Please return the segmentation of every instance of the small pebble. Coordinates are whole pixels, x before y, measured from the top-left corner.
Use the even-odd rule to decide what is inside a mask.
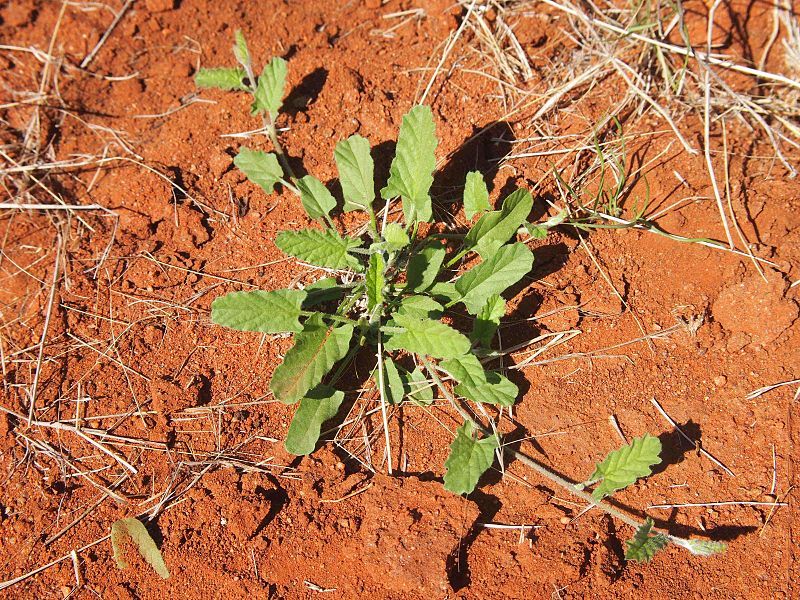
[[[720,387],[724,386],[727,382],[727,378],[722,375],[721,375],[714,377],[713,382],[716,387]]]
[[[561,525],[562,524],[566,525],[569,524],[571,522],[571,518],[566,516],[564,516],[560,518]]]

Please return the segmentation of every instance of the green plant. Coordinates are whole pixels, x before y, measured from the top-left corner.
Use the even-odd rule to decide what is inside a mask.
[[[294,334],[294,345],[273,373],[270,386],[275,398],[286,404],[299,404],[284,442],[288,451],[301,456],[315,451],[324,424],[336,416],[346,397],[336,386],[357,352],[374,352],[374,377],[381,403],[388,450],[387,406],[409,401],[429,405],[435,386],[463,418],[445,463],[444,487],[457,494],[470,494],[497,457],[511,454],[555,483],[640,529],[642,524],[601,500],[650,473],[650,466],[659,462],[660,442],[649,435],[608,456],[585,485],[596,484],[594,495],[588,494],[529,457],[502,445],[500,434],[465,409],[464,402],[473,402],[489,422],[489,411],[512,406],[520,393],[516,385],[496,369],[485,368],[500,356],[491,346],[507,306],[502,294],[532,271],[533,253],[514,238],[526,227],[540,237],[559,220],[534,225],[527,222],[534,202],[528,190],[519,189],[506,196],[499,210],[490,210],[487,185],[479,172],[468,173],[464,193],[465,215],[476,220],[465,235],[449,234],[434,223],[431,197],[437,140],[432,112],[427,106],[414,106],[403,118],[387,182],[376,199],[373,161],[368,140],[356,134],[336,144],[334,156],[343,193],[343,212],[364,212],[366,225],[361,236],[339,232],[331,215],[339,203],[324,184],[313,176],[295,177],[285,160],[275,128],[285,83],[286,63],[275,57],[255,79],[245,41],[238,33],[234,52],[242,68],[199,70],[197,85],[248,91],[253,97],[252,112],[262,116],[275,153],[241,148],[233,162],[249,179],[270,194],[279,183],[298,196],[307,214],[321,226],[281,232],[274,242],[285,254],[335,273],[302,289],[233,292],[212,301],[212,322],[237,330]],[[450,317],[454,308],[471,316],[472,325],[466,333],[453,326]],[[634,540],[638,548],[653,547],[649,529]],[[397,221],[388,219],[398,200],[403,214]],[[633,551],[631,556],[639,560],[643,551]]]

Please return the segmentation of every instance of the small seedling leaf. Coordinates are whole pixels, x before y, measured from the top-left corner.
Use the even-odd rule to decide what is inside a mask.
[[[275,243],[284,253],[316,266],[333,269],[348,269],[359,271],[363,269],[357,258],[348,253],[348,251],[361,245],[360,240],[348,237],[343,237],[334,229],[317,230],[312,228],[298,231],[284,231],[278,234]]]
[[[336,200],[330,192],[321,181],[311,175],[307,175],[296,182],[297,187],[300,192],[301,202],[310,218],[315,219],[322,220],[329,217],[330,211],[334,209],[336,205]]]
[[[441,267],[446,254],[446,247],[437,241],[426,246],[412,256],[408,262],[407,273],[406,291],[413,292],[422,292],[427,290],[433,285]]]
[[[451,327],[439,321],[428,319],[420,319],[409,315],[395,314],[394,320],[399,327],[404,327],[405,331],[398,333],[393,333],[385,346],[386,350],[404,350],[422,355],[427,355],[441,359],[453,358],[465,355],[469,351],[470,343],[467,337]]]
[[[468,220],[472,220],[474,216],[479,215],[491,208],[489,202],[489,195],[485,180],[480,172],[474,171],[467,173],[464,194],[464,205],[465,215]]]
[[[215,299],[211,306],[211,322],[237,330],[269,333],[300,332],[303,328],[299,321],[302,304],[308,292],[301,290],[286,290],[266,291],[265,290],[233,292]]]
[[[267,153],[242,147],[234,159],[234,163],[247,177],[252,182],[258,185],[267,193],[273,193],[275,184],[283,178],[283,172],[276,155],[272,153]]]
[[[524,244],[516,243],[502,247],[483,262],[459,277],[454,284],[460,295],[459,301],[463,302],[470,314],[477,314],[486,304],[489,297],[495,294],[499,294],[518,281],[531,270],[533,262],[533,254]]]
[[[662,445],[659,438],[646,434],[639,438],[634,438],[631,443],[609,453],[604,461],[597,464],[594,472],[590,478],[589,483],[599,482],[591,495],[598,501],[611,494],[632,484],[639,478],[650,475],[652,466],[661,462],[660,455]]]
[[[479,386],[486,385],[486,374],[483,367],[475,355],[470,352],[466,354],[440,362],[440,366],[459,383],[464,383],[474,387]]]
[[[562,211],[541,224],[527,223],[525,226],[531,236],[536,239],[543,239],[547,236],[549,229],[558,225],[566,219],[567,215],[567,211]]]
[[[365,275],[365,279],[367,298],[367,307],[370,312],[377,306],[382,304],[384,300],[384,295],[385,275],[384,277],[385,262],[382,255],[378,253],[370,254],[369,261],[369,266]]]
[[[348,138],[339,142],[336,146],[334,156],[338,171],[344,197],[344,211],[349,212],[357,210],[370,211],[374,197],[374,163],[370,153],[370,145],[368,140],[358,135],[353,135]]]
[[[438,320],[442,315],[445,309],[440,304],[428,296],[420,295],[414,295],[403,298],[396,311],[396,314],[406,315],[422,319],[423,318]]]
[[[415,221],[429,221],[432,215],[431,199],[429,193],[433,180],[433,172],[436,165],[435,152],[438,142],[435,133],[435,126],[431,110],[428,106],[418,105],[413,108],[403,117],[396,148],[396,154],[391,164],[389,181],[381,191],[382,198],[389,200],[398,196],[402,198],[404,216],[408,223]]]
[[[529,191],[522,189],[518,189],[505,198],[501,210],[487,213],[483,215],[467,234],[464,240],[464,247],[475,250],[484,258],[491,256],[496,250],[514,236],[521,225],[525,223],[533,205],[533,200]]]
[[[390,356],[384,356],[382,360],[383,368],[383,387],[386,401],[390,404],[397,405],[401,403],[405,394],[405,386],[396,364]],[[376,386],[380,389],[380,378],[376,369],[374,376]]]
[[[659,533],[651,534],[654,522],[648,517],[635,533],[634,537],[626,542],[626,546],[625,559],[640,562],[649,562],[657,552],[665,547],[668,543],[668,538],[664,535]]]
[[[285,450],[294,455],[308,455],[314,451],[320,436],[322,425],[327,421],[335,416],[344,399],[344,393],[324,385],[319,385],[302,398],[289,428],[285,442]]]
[[[286,61],[279,57],[274,57],[264,68],[259,78],[252,108],[253,115],[265,111],[269,113],[274,119],[277,114],[282,102],[287,72],[287,65]]]
[[[228,91],[233,90],[245,91],[248,89],[244,81],[246,74],[244,70],[240,68],[200,68],[195,76],[195,83],[198,88],[215,88]]]
[[[349,324],[326,325],[320,313],[316,313],[307,319],[301,332],[295,335],[295,344],[286,354],[283,362],[274,371],[270,385],[274,395],[280,401],[286,404],[291,404],[298,401],[319,384],[332,367],[347,354],[353,334],[353,326]]]
[[[233,47],[233,52],[236,59],[243,67],[247,68],[251,62],[251,58],[245,38],[241,30],[236,30],[235,35],[235,43]]]
[[[388,223],[382,232],[387,248],[390,252],[395,252],[407,246],[410,242],[408,234],[402,226],[396,223]]]
[[[124,518],[113,523],[111,529],[111,538],[113,557],[119,569],[126,569],[128,565],[123,556],[122,543],[126,538],[131,540],[136,545],[139,552],[144,559],[156,572],[163,579],[169,578],[170,574],[159,549],[142,522],[135,518]]]
[[[690,551],[692,554],[705,557],[726,552],[727,546],[725,543],[716,541],[695,539],[686,539],[673,537],[670,538],[672,542]]]
[[[480,439],[474,438],[474,427],[470,422],[466,422],[458,428],[456,436],[450,447],[450,454],[444,465],[447,469],[444,479],[444,487],[451,492],[458,494],[470,494],[475,488],[480,478],[493,462],[495,450],[499,447],[499,441],[495,435]]]
[[[474,342],[485,348],[491,347],[491,341],[498,328],[501,318],[505,315],[506,307],[505,300],[498,294],[492,294],[487,298],[486,302],[476,316],[470,338]]]
[[[486,382],[480,385],[472,385],[468,383],[462,383],[454,388],[455,393],[475,402],[483,403],[502,406],[512,406],[516,401],[519,391],[518,387],[512,382],[498,373],[491,371],[485,373]]]

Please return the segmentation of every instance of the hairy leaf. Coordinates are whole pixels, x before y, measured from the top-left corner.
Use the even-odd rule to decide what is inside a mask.
[[[599,482],[592,494],[598,502],[604,497],[611,494],[632,484],[639,478],[650,475],[652,466],[661,462],[660,455],[662,445],[659,438],[646,434],[642,437],[633,439],[631,443],[609,453],[604,461],[597,464],[596,468],[589,481],[591,483]]]
[[[244,70],[240,68],[200,68],[195,76],[195,83],[198,88],[216,88],[224,90],[236,90],[245,91],[248,89],[244,81],[246,74]]]
[[[401,403],[405,394],[405,386],[396,364],[390,356],[384,356],[381,361],[383,365],[383,387],[386,401],[390,404],[396,405]],[[376,371],[374,377],[375,383],[379,390],[381,386],[379,373]]]
[[[302,398],[289,428],[285,442],[285,450],[294,455],[308,455],[314,451],[320,436],[322,425],[336,415],[344,399],[344,393],[324,385],[319,385]]]
[[[382,233],[385,240],[387,249],[392,252],[395,252],[407,246],[410,242],[409,236],[403,227],[396,223],[388,223]]]
[[[651,531],[654,525],[653,520],[648,517],[635,533],[634,537],[630,540],[626,541],[626,546],[625,559],[641,562],[649,562],[657,552],[666,546],[669,540],[664,534],[656,533],[651,535]]]
[[[259,78],[252,108],[253,115],[265,111],[274,119],[277,114],[282,102],[287,72],[287,65],[286,61],[279,57],[274,57],[264,68]]]
[[[235,30],[235,44],[233,48],[234,55],[237,60],[243,67],[247,67],[252,62],[245,38],[241,30]]]
[[[670,541],[690,551],[692,554],[705,557],[725,552],[727,548],[726,543],[709,540],[695,539],[687,539],[672,537]]]
[[[475,355],[470,352],[464,355],[445,360],[440,363],[440,366],[452,376],[458,383],[467,384],[474,387],[486,385],[486,373],[483,367]]]
[[[333,269],[350,269],[359,271],[363,268],[356,257],[350,255],[348,251],[361,245],[360,240],[348,237],[343,237],[334,229],[329,228],[324,230],[308,229],[297,231],[281,231],[276,238],[275,243],[284,253],[316,266]]]
[[[523,244],[517,243],[502,247],[483,262],[459,277],[454,284],[460,295],[459,301],[463,302],[470,314],[477,314],[486,304],[489,297],[495,294],[499,294],[518,281],[531,270],[533,259],[532,252]]]
[[[416,253],[408,260],[407,271],[406,291],[423,292],[430,288],[434,283],[446,254],[446,249],[444,245],[438,242],[434,242],[427,245]]]
[[[488,189],[482,174],[477,171],[467,172],[464,194],[464,205],[465,215],[468,220],[472,220],[473,217],[482,213],[490,209]]]
[[[505,198],[501,210],[489,212],[483,215],[467,234],[464,240],[464,247],[475,250],[484,258],[490,256],[501,246],[514,236],[520,226],[524,224],[532,208],[533,202],[530,192],[523,189],[519,189]]]
[[[413,371],[407,371],[401,368],[399,371],[405,387],[407,391],[408,398],[413,402],[420,405],[427,406],[433,402],[434,397],[433,384],[429,381],[417,366]]]
[[[433,178],[433,172],[436,165],[435,152],[438,142],[435,133],[435,126],[430,108],[422,105],[414,106],[403,118],[396,147],[396,154],[391,164],[389,181],[381,191],[382,197],[388,200],[399,196],[402,198],[404,215],[408,223],[415,221],[429,221],[432,215],[431,199],[429,193]]]
[[[518,387],[512,382],[498,373],[491,371],[485,373],[486,382],[480,385],[473,385],[469,383],[462,383],[454,388],[455,393],[476,402],[502,406],[512,406],[515,402],[519,393]]]
[[[156,572],[163,579],[169,578],[170,574],[160,551],[142,522],[135,518],[126,518],[115,521],[112,525],[110,538],[112,545],[113,557],[119,569],[126,569],[128,565],[123,556],[122,543],[126,538],[131,540],[136,545],[139,552],[144,559]]]
[[[476,316],[470,336],[471,340],[486,348],[491,347],[491,341],[498,328],[501,318],[505,315],[506,305],[505,300],[498,294],[493,294],[487,298],[486,302]]]
[[[440,304],[428,296],[420,295],[414,295],[403,298],[396,311],[397,314],[412,316],[418,318],[425,318],[437,320],[442,316],[444,309]]]
[[[458,428],[456,437],[450,447],[450,454],[444,465],[447,469],[444,479],[444,487],[451,492],[458,494],[469,494],[474,490],[481,476],[491,465],[494,459],[494,452],[499,446],[499,442],[495,434],[480,440],[474,437],[474,427],[470,422],[466,422]]]
[[[335,208],[336,204],[336,200],[330,192],[321,181],[310,175],[308,175],[296,181],[297,188],[300,192],[301,202],[310,218],[321,220],[329,216],[331,210]]]
[[[316,313],[307,319],[301,332],[295,335],[295,344],[286,354],[282,363],[275,370],[272,377],[271,388],[276,398],[286,404],[291,404],[299,400],[320,383],[334,365],[347,354],[353,334],[353,326],[349,324],[326,325],[320,313]]]
[[[315,306],[319,304],[341,298],[347,290],[339,285],[335,278],[330,277],[319,280],[305,287],[307,296],[302,305],[304,309]]]
[[[283,176],[283,172],[276,155],[272,153],[267,153],[242,147],[234,159],[234,163],[247,177],[252,182],[258,185],[267,193],[272,193],[275,185]]]
[[[348,138],[339,142],[336,146],[334,156],[344,197],[344,211],[349,212],[357,210],[370,211],[374,196],[374,164],[370,152],[370,145],[368,140],[358,135],[353,135]]]
[[[469,351],[470,345],[468,338],[456,330],[441,322],[429,319],[420,319],[409,315],[395,314],[394,319],[398,327],[403,327],[405,331],[393,334],[384,347],[388,350],[404,350],[422,355],[427,355],[441,359],[453,358],[458,356],[462,356]]]
[[[367,298],[367,307],[370,312],[377,306],[383,303],[384,299],[384,295],[385,275],[384,277],[385,262],[382,255],[378,253],[370,254],[369,261],[369,266],[365,278]]]
[[[213,323],[237,330],[269,333],[300,332],[303,328],[299,320],[302,304],[308,292],[302,290],[284,290],[268,291],[258,290],[233,292],[215,299],[211,306],[211,318]]]

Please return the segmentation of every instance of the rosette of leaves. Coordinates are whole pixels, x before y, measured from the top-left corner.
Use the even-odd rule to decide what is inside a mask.
[[[531,271],[534,256],[525,244],[516,242],[517,231],[526,225],[533,201],[529,191],[519,189],[506,197],[497,210],[490,210],[486,183],[479,172],[468,173],[464,195],[465,212],[474,222],[457,243],[444,244],[446,236],[420,235],[420,224],[433,220],[432,193],[438,141],[431,108],[421,105],[412,107],[403,118],[386,185],[377,194],[370,141],[356,134],[338,142],[333,153],[343,197],[337,199],[327,185],[311,174],[296,179],[281,166],[280,154],[242,147],[233,161],[248,179],[270,194],[279,183],[296,193],[311,222],[304,228],[280,232],[274,242],[286,255],[327,270],[331,276],[303,289],[231,292],[212,301],[212,322],[241,331],[293,334],[294,344],[273,372],[270,387],[277,401],[298,405],[286,439],[286,448],[297,455],[314,451],[325,422],[335,418],[346,396],[335,386],[353,355],[369,346],[376,357],[375,378],[383,404],[430,403],[433,395],[421,365],[428,365],[452,379],[454,394],[471,401],[500,407],[513,405],[519,395],[517,386],[497,370],[485,367],[480,358],[490,355],[492,342],[506,306],[502,294]],[[241,69],[202,69],[196,78],[201,86],[251,91],[254,111],[266,111],[274,123],[284,92],[286,69],[282,59],[272,59],[256,82],[245,83],[246,73],[252,71],[246,45],[237,38],[236,56],[245,60]],[[500,441],[494,436],[485,437],[468,423],[459,430],[446,465],[445,486],[458,493],[470,493],[491,463]],[[337,210],[364,213],[366,226],[362,235],[339,230],[334,223]],[[463,332],[450,324],[446,314],[453,310],[470,315],[472,327]],[[403,211],[397,220],[386,218],[395,202]],[[459,269],[462,259],[469,259],[469,269]]]

